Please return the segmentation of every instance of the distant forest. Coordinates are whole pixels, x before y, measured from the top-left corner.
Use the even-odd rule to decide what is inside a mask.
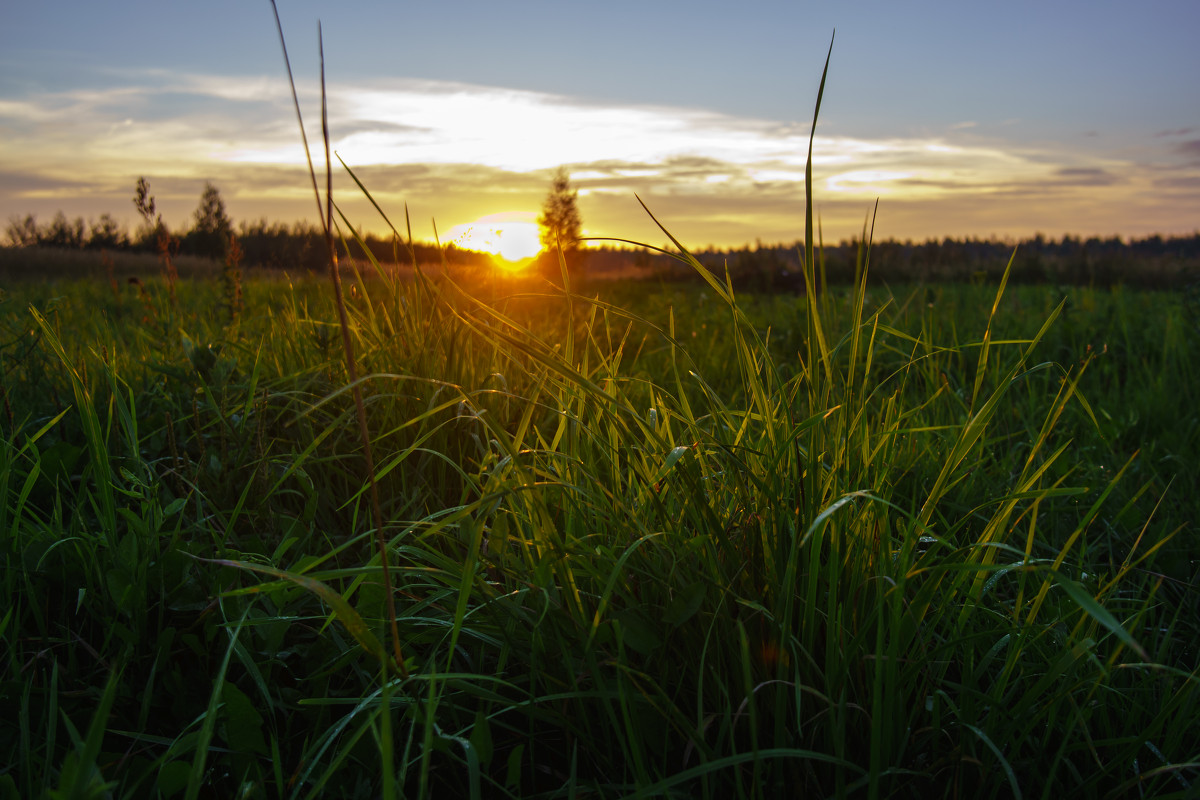
[[[877,283],[994,280],[1012,260],[1011,280],[1015,282],[1096,285],[1122,284],[1150,288],[1172,288],[1200,282],[1200,231],[1189,236],[1152,236],[1136,239],[1065,236],[1057,240],[1040,235],[1021,242],[949,238],[921,242],[877,241],[870,244],[870,281]],[[108,213],[89,223],[59,214],[43,225],[32,215],[11,218],[6,229],[7,245],[14,248],[39,247],[73,250],[157,252],[165,234],[174,253],[223,259],[232,236],[238,243],[241,267],[315,271],[326,267],[322,230],[311,223],[241,222],[233,226],[215,189],[207,188],[190,230],[173,232],[152,215],[131,235]],[[737,288],[744,291],[803,291],[799,242],[693,252],[699,261],[722,276],[727,269]],[[586,271],[597,276],[619,273],[673,280],[698,279],[688,266],[662,253],[625,247],[594,246],[587,249]],[[421,264],[488,265],[492,256],[458,248],[453,244],[408,243],[367,234],[363,240],[380,263]],[[853,282],[861,249],[858,240],[826,245],[817,266],[818,279],[835,286]],[[364,258],[357,244],[351,243],[349,256]]]
[[[1130,240],[1066,235],[1056,240],[1040,234],[1020,242],[947,237],[920,242],[887,240],[870,243],[868,279],[873,283],[995,281],[1012,261],[1011,282],[1109,286],[1119,284],[1148,288],[1171,288],[1192,285],[1200,281],[1200,231],[1189,236],[1153,236]],[[789,244],[749,247],[721,252],[695,254],[702,263],[722,275],[726,269],[745,290],[778,291],[803,291],[800,259],[803,241]],[[868,249],[852,239],[832,246],[826,245],[817,258],[817,279],[836,286],[854,282],[860,257]]]
[[[241,250],[241,266],[294,271],[319,270],[328,266],[323,231],[317,224],[270,222],[264,219],[212,228],[199,225],[182,232],[167,231],[174,255],[189,255],[219,259],[224,257],[228,243],[228,234],[233,233]],[[156,253],[160,246],[160,229],[144,224],[132,236],[108,213],[88,225],[82,218],[70,220],[60,211],[51,222],[41,225],[33,215],[10,220],[6,230],[8,247],[44,247],[73,250]],[[365,239],[380,262],[410,262],[412,258],[407,242],[394,246],[392,241],[369,235]],[[450,264],[488,264],[489,255],[459,249],[449,243],[442,248]],[[415,241],[413,247],[418,263],[436,263],[442,258],[435,245]]]

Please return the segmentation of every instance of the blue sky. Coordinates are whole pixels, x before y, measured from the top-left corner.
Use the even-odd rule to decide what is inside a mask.
[[[407,201],[418,237],[432,236],[431,217],[443,233],[479,218],[533,219],[555,167],[566,164],[577,186],[587,234],[662,242],[633,197],[636,191],[677,236],[695,247],[795,240],[802,234],[803,165],[813,102],[830,35],[837,31],[815,151],[815,201],[828,239],[850,237],[879,198],[878,235],[895,237],[1190,233],[1200,227],[1200,3],[1192,1],[1124,3],[994,3],[560,2],[278,3],[311,134],[318,120],[316,24],[323,22],[334,146],[398,220]],[[10,3],[0,37],[0,215],[95,216],[107,211],[133,226],[132,186],[146,176],[170,225],[185,225],[206,179],[219,186],[235,219],[297,219],[314,215],[269,2]],[[339,200],[357,224],[378,230],[378,217],[347,188]]]

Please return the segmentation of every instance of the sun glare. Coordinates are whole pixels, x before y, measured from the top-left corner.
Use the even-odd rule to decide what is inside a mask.
[[[517,267],[540,252],[539,230],[533,212],[507,212],[484,216],[473,222],[455,226],[448,232],[449,239],[460,248],[490,253],[506,262],[503,266]]]

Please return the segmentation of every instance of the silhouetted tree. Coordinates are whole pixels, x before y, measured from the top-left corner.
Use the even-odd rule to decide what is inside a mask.
[[[571,278],[582,277],[584,255],[580,241],[582,224],[577,204],[577,192],[571,189],[568,172],[565,167],[560,167],[553,176],[550,190],[544,202],[538,221],[542,246],[541,263],[543,273],[553,280],[561,274],[558,259],[558,252],[560,246]]]
[[[6,228],[6,236],[11,247],[32,247],[39,244],[39,233],[35,215],[28,214],[23,218],[15,216],[11,217]]]
[[[99,220],[91,224],[87,241],[85,246],[90,249],[123,249],[129,244],[128,236],[114,217],[106,212],[100,216]]]
[[[49,226],[39,235],[39,244],[47,246],[65,248],[82,248],[85,240],[85,223],[81,217],[70,221],[60,209],[56,214]]]
[[[232,229],[224,204],[217,188],[211,182],[206,182],[199,205],[194,213],[195,224],[186,237],[187,250],[197,255],[218,258],[224,256],[227,241]]]

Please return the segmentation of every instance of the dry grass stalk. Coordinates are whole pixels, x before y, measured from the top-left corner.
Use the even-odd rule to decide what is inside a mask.
[[[375,475],[375,468],[361,387],[358,380],[355,357],[338,265],[336,246],[333,235],[331,149],[329,137],[323,44],[320,40],[320,56],[323,142],[326,160],[326,198],[322,204],[315,171],[310,154],[277,6],[272,0],[273,8],[311,178],[328,251],[331,281],[333,285],[348,376],[355,405],[359,431],[364,451],[365,467],[378,551],[381,563],[394,660],[402,676],[408,678],[399,639],[389,560]]]

